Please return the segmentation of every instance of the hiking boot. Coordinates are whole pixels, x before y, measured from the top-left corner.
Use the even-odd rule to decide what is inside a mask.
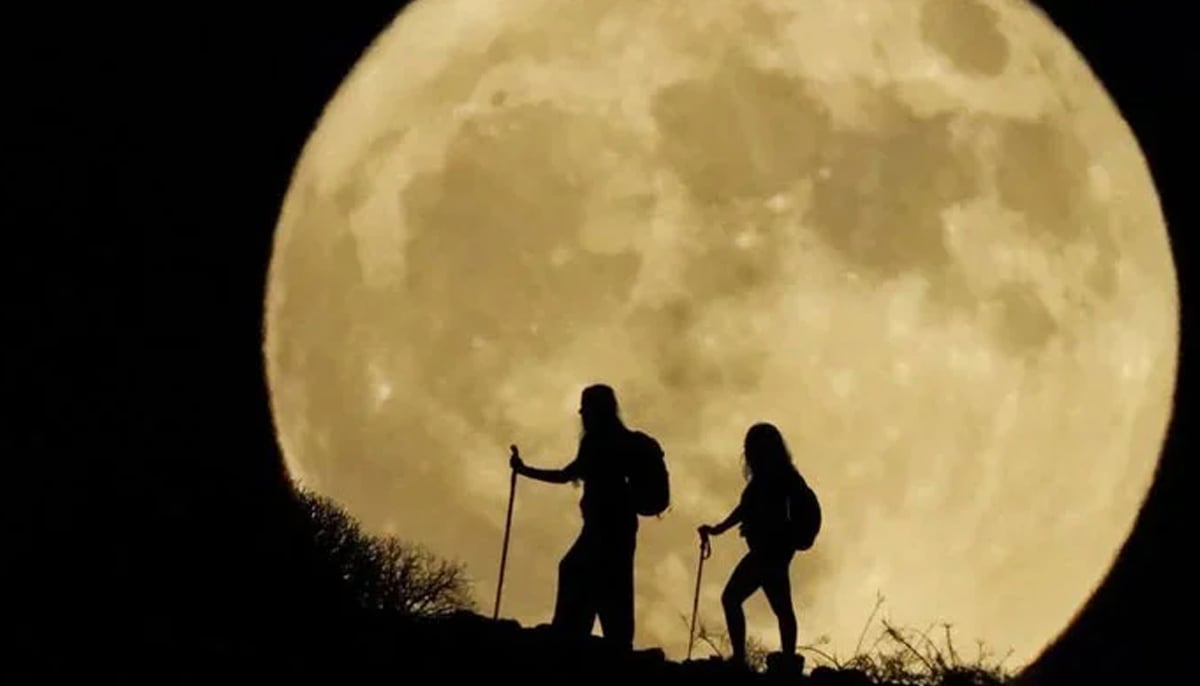
[[[800,654],[789,655],[779,652],[775,652],[768,655],[767,660],[767,667],[766,671],[767,675],[775,677],[798,678],[802,676],[804,663],[804,656]]]
[[[756,672],[753,668],[745,657],[731,656],[723,661],[725,669],[741,674],[748,674]]]

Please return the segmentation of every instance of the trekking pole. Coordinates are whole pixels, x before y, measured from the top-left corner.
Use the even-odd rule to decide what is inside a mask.
[[[711,555],[711,547],[708,535],[701,535],[700,553],[692,613],[687,659],[691,660],[695,637],[695,629],[698,605],[704,561]]]
[[[510,490],[502,552],[493,617],[494,620],[498,619],[506,562],[511,526],[517,476],[516,469],[511,469],[510,484]],[[513,456],[517,455],[517,448],[511,445],[510,449]]]

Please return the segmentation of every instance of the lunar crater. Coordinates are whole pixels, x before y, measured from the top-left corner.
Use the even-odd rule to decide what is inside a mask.
[[[974,0],[926,0],[921,8],[920,23],[922,38],[947,58],[959,69],[969,74],[985,77],[993,77],[1003,73],[1009,61],[1009,41],[998,26],[999,14],[985,3]]]

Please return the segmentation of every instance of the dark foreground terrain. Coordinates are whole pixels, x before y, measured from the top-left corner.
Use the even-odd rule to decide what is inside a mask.
[[[19,623],[15,659],[4,666],[8,683],[280,683],[366,684],[385,683],[445,684],[467,682],[535,684],[694,684],[805,683],[819,685],[989,686],[1005,683],[996,669],[962,662],[954,652],[930,648],[933,642],[892,629],[886,649],[839,664],[859,669],[799,668],[750,645],[754,670],[738,669],[717,657],[677,663],[665,659],[661,650],[618,651],[599,636],[568,639],[547,626],[524,627],[512,620],[495,621],[477,613],[465,569],[408,542],[370,535],[336,502],[307,492],[288,491],[277,511],[285,514],[261,535],[256,546],[233,546],[233,538],[212,539],[202,555],[195,553],[200,536],[178,537],[180,557],[170,556],[164,539],[145,540],[141,565],[130,567],[131,586],[94,586],[87,606],[75,605],[56,617],[44,611],[32,613],[46,633],[31,632],[34,622]]]
[[[410,619],[356,616],[353,629],[337,630],[326,620],[309,635],[288,647],[265,635],[261,643],[250,640],[241,646],[208,653],[193,646],[188,658],[168,651],[151,655],[136,667],[117,670],[123,683],[127,679],[160,683],[231,683],[238,682],[355,684],[362,683],[404,683],[427,684],[473,683],[560,684],[593,683],[628,685],[655,684],[729,685],[785,683],[836,686],[869,686],[877,684],[938,684],[942,686],[982,686],[1006,682],[984,674],[942,675],[935,679],[878,681],[859,670],[808,669],[808,675],[780,669],[773,658],[763,672],[738,670],[717,657],[681,662],[667,661],[659,649],[616,652],[600,636],[581,640],[564,638],[547,626],[523,627],[513,620],[494,621],[467,610],[446,617]]]

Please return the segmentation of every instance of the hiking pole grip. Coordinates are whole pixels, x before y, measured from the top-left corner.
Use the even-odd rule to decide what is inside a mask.
[[[506,565],[507,554],[510,535],[517,477],[517,472],[515,468],[510,468],[510,487],[502,551],[493,617],[494,620],[498,619]],[[514,457],[517,452],[516,447],[512,445],[511,450]]]

